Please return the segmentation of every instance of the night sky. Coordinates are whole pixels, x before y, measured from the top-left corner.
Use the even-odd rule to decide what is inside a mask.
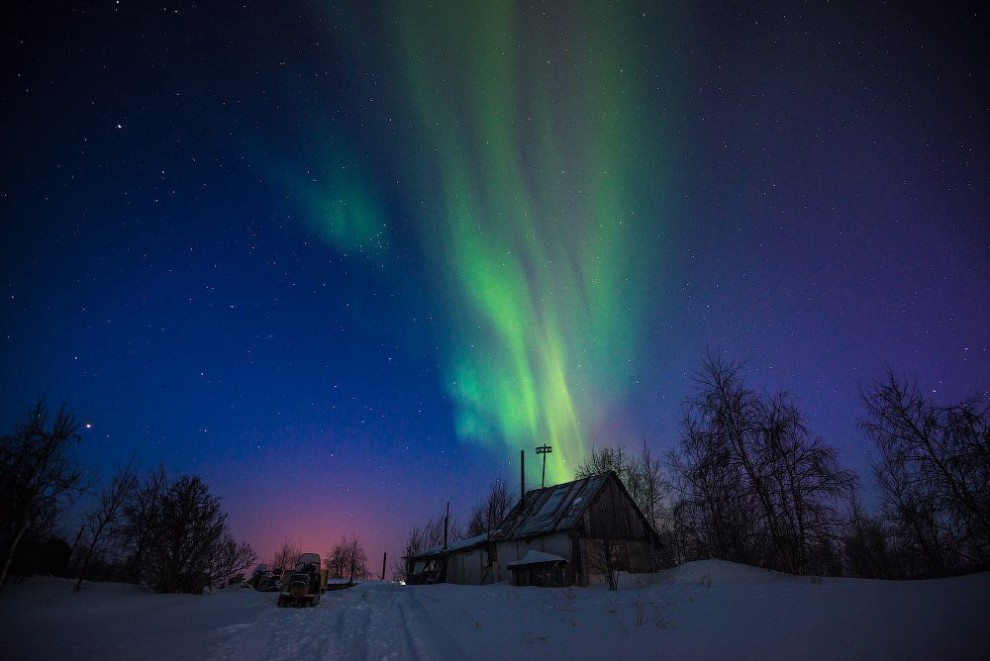
[[[944,404],[990,386],[990,210],[988,21],[978,3],[768,2],[764,3],[394,2],[106,2],[28,3],[4,18],[0,132],[0,420],[8,430],[40,396],[53,408],[65,401],[84,423],[80,459],[103,477],[134,456],[142,470],[164,464],[172,475],[197,472],[224,501],[233,533],[267,558],[287,536],[322,555],[345,534],[362,540],[377,573],[383,551],[398,559],[409,528],[450,506],[463,519],[499,474],[517,490],[519,449],[526,449],[529,486],[540,481],[534,446],[549,442],[548,483],[567,480],[592,445],[619,444],[664,454],[676,444],[682,402],[707,350],[746,362],[745,378],[755,388],[793,392],[811,427],[869,482],[860,392],[889,366]]]

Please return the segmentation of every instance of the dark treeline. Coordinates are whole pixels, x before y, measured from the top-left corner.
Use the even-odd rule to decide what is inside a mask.
[[[681,433],[674,450],[661,459],[644,447],[633,453],[616,444],[594,449],[576,471],[576,478],[613,470],[662,540],[660,563],[669,566],[693,559],[718,558],[799,574],[894,578],[940,577],[990,569],[990,404],[985,393],[949,405],[932,402],[916,384],[890,373],[864,390],[859,424],[871,442],[873,473],[865,485],[839,463],[836,450],[809,430],[796,400],[787,393],[765,394],[745,384],[742,365],[708,356],[694,377],[694,390],[684,403]],[[0,591],[8,578],[40,572],[77,578],[77,589],[85,579],[140,582],[160,591],[194,592],[239,576],[257,559],[252,548],[231,538],[220,502],[197,475],[170,477],[163,468],[139,476],[131,466],[118,470],[103,487],[88,482],[74,455],[80,439],[74,417],[63,407],[52,417],[40,401],[11,432],[0,436]],[[501,477],[471,510],[465,527],[444,512],[410,530],[405,556],[495,529],[516,501]],[[368,575],[367,561],[358,541],[344,539],[326,554],[328,573],[352,579]],[[55,534],[68,506],[88,494],[92,502],[78,531],[65,540]],[[858,494],[864,488],[879,498],[877,511],[866,512]],[[397,560],[393,569],[401,576],[405,567]],[[275,566],[287,566],[291,559],[281,557]]]
[[[139,582],[161,592],[199,592],[207,586],[222,584],[248,567],[257,559],[250,546],[232,540],[220,502],[197,475],[184,475],[172,479],[162,467],[141,477],[130,466],[117,471],[103,488],[86,482],[74,452],[80,440],[75,419],[63,406],[51,421],[43,403],[39,402],[13,431],[0,437],[0,560],[3,564],[0,589],[9,576],[16,577],[40,572],[77,578],[77,591],[85,579]],[[88,494],[93,500],[70,544],[55,534],[67,507]]]
[[[940,577],[990,569],[990,407],[985,396],[973,396],[958,404],[938,405],[926,399],[917,386],[890,373],[864,390],[859,424],[871,442],[873,474],[864,482],[852,471],[841,466],[836,450],[810,430],[796,400],[786,392],[767,394],[745,384],[743,365],[708,355],[695,375],[693,391],[683,404],[681,431],[674,450],[661,459],[644,446],[635,452],[616,444],[594,448],[575,473],[577,479],[608,471],[616,473],[662,541],[659,562],[665,567],[696,559],[718,558],[796,574],[831,575],[892,579]],[[501,479],[472,511],[471,522],[463,537],[494,529],[514,502]],[[441,514],[410,530],[406,556],[442,544],[462,536],[461,526]],[[865,512],[859,493],[866,490],[880,502],[876,512]]]
[[[881,567],[881,575],[903,578],[944,576],[990,569],[990,408],[985,394],[972,396],[959,403],[941,406],[927,399],[917,385],[888,373],[885,381],[877,383],[864,397],[867,413],[862,425],[878,451],[872,469],[881,500],[881,511],[873,517],[857,512],[852,521],[849,554],[853,562],[865,576]]]
[[[715,557],[797,574],[840,575],[874,578],[922,578],[946,576],[990,569],[990,411],[985,397],[973,396],[960,403],[940,406],[926,399],[916,385],[889,373],[864,391],[860,425],[873,444],[871,483],[861,484],[854,473],[840,466],[835,449],[811,433],[795,400],[785,392],[769,396],[745,385],[741,365],[708,356],[694,378],[694,391],[684,403],[680,439],[662,471],[644,449],[639,457],[627,455],[617,446],[593,452],[576,476],[614,469],[663,539],[668,563]],[[858,491],[870,487],[880,502],[879,512],[865,513]]]

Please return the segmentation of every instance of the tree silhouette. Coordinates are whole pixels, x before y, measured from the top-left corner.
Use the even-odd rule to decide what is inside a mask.
[[[219,499],[210,495],[208,488],[199,477],[186,475],[164,487],[143,514],[144,520],[136,523],[144,532],[143,556],[140,567],[142,578],[161,592],[200,592],[205,585],[222,582],[251,565],[257,558],[250,546],[236,543],[231,537],[226,527],[226,514],[221,509]]]
[[[466,537],[472,537],[483,533],[487,533],[497,528],[504,518],[512,504],[511,498],[505,478],[499,477],[490,485],[489,490],[483,501],[473,508],[465,532]]]
[[[65,499],[82,491],[85,485],[82,474],[73,452],[79,441],[78,428],[75,418],[63,404],[50,423],[44,402],[39,400],[13,432],[0,437],[0,560],[3,564],[0,573],[0,590],[2,588],[20,543],[28,536],[39,536],[52,525]]]
[[[772,397],[747,388],[741,376],[741,364],[727,362],[709,354],[695,378],[695,392],[686,402],[681,443],[672,460],[682,498],[677,507],[678,532],[692,539],[687,545],[693,553],[761,565],[794,573],[837,573],[840,508],[855,492],[855,474],[838,466],[836,451],[808,432],[802,415],[791,397],[784,392]]]
[[[866,418],[862,425],[878,450],[873,466],[886,518],[891,523],[895,554],[903,576],[938,576],[990,568],[990,408],[984,396],[973,396],[957,404],[938,406],[925,397],[915,383],[900,379],[888,370],[885,380],[877,383],[864,395]]]
[[[129,466],[116,472],[112,478],[110,483],[101,493],[97,507],[88,514],[82,528],[83,557],[79,567],[79,575],[73,590],[79,591],[92,561],[103,549],[106,544],[119,536],[127,502],[135,497],[138,486],[138,478],[132,467]]]
[[[358,540],[353,536],[349,539],[345,537],[327,554],[325,562],[329,577],[336,578],[348,577],[351,583],[356,578],[364,578],[369,575],[366,553]]]
[[[300,545],[287,538],[286,538],[279,549],[273,556],[270,562],[271,569],[284,570],[294,568],[296,560],[303,553]]]

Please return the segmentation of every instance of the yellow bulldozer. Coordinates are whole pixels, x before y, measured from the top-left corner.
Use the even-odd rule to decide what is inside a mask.
[[[302,553],[296,562],[295,569],[288,575],[283,575],[278,601],[278,607],[293,606],[297,607],[308,606],[315,606],[319,603],[322,592],[323,579],[321,569],[321,557],[315,553]]]

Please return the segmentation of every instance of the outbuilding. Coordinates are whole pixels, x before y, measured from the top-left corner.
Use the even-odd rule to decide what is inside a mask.
[[[611,570],[635,573],[657,570],[660,545],[658,537],[615,473],[609,472],[541,489],[529,490],[492,533],[454,542],[444,549],[433,549],[406,557],[409,582],[445,582],[475,585],[512,580],[513,584],[551,586],[588,585],[592,575]]]

